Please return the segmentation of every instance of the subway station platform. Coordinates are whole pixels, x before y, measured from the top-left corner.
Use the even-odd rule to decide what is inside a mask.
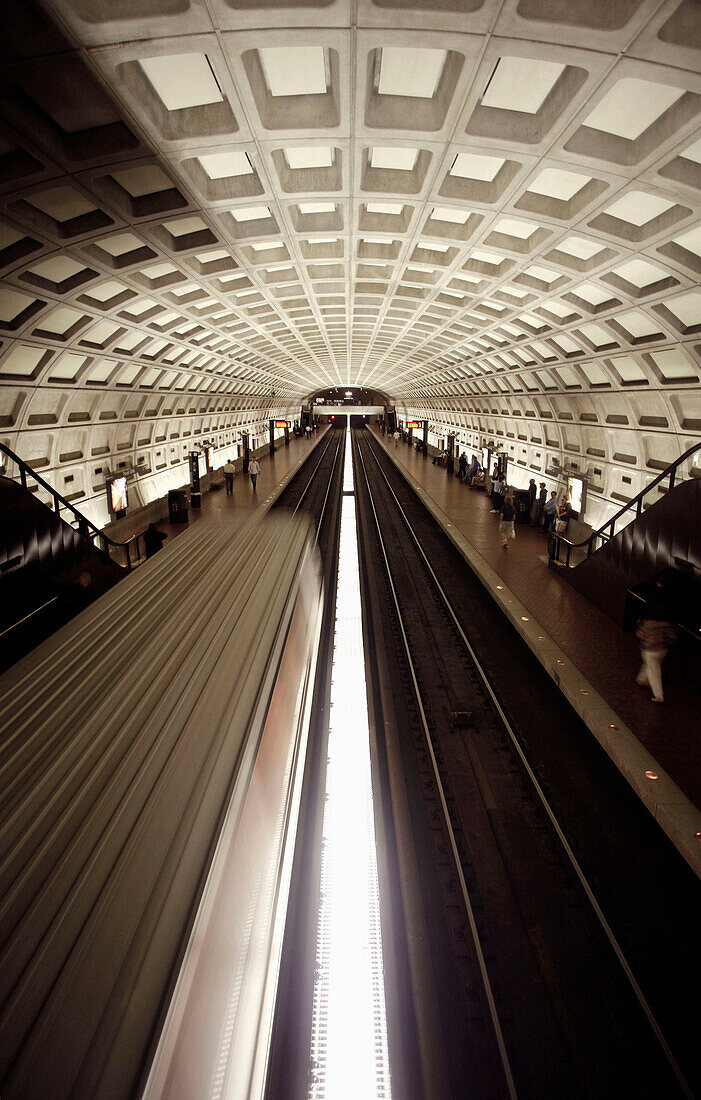
[[[516,538],[505,552],[498,534],[498,516],[491,514],[491,502],[485,491],[473,490],[406,443],[396,444],[373,425],[372,431],[499,604],[590,729],[688,861],[701,873],[701,766],[698,675],[693,675],[688,656],[672,649],[663,668],[665,704],[652,704],[649,691],[634,682],[641,662],[636,638],[590,603],[548,566],[546,536],[530,525],[516,525]]]
[[[255,491],[249,475],[242,472],[237,460],[233,494],[227,495],[221,470],[214,471],[219,480],[208,491],[202,493],[201,508],[188,510],[189,520],[183,523],[172,523],[168,521],[167,500],[163,500],[163,516],[155,521],[158,529],[167,535],[166,547],[179,535],[189,530],[193,524],[206,520],[230,524],[232,532],[242,527],[258,509],[271,505],[323,436],[327,429],[322,428],[309,440],[302,436],[297,438],[291,435],[289,446],[282,444],[271,457],[267,452],[257,457],[261,468]],[[110,526],[108,533],[117,540],[124,541],[144,528],[148,524],[137,514]]]

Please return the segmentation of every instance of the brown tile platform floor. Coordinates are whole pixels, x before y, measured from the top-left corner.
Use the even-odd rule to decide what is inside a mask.
[[[505,553],[498,535],[498,517],[490,513],[490,501],[484,492],[471,489],[407,445],[390,443],[387,448],[392,457],[415,479],[527,609],[664,770],[697,809],[701,809],[701,739],[699,671],[672,649],[663,670],[666,703],[660,706],[650,702],[650,693],[634,683],[640,662],[636,639],[572,588],[547,565],[545,536],[528,525],[516,525],[516,538]],[[373,429],[378,438],[387,445],[380,433]]]

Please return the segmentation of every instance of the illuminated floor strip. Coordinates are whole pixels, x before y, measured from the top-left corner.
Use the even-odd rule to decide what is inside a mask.
[[[312,1031],[310,1100],[372,1100],[391,1097],[387,1044],[383,968],[371,778],[356,527],[355,498],[347,494],[342,501],[327,778],[322,847],[321,890]],[[347,433],[343,493],[354,492],[350,437]]]

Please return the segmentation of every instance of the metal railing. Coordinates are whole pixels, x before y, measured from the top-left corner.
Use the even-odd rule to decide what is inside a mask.
[[[43,488],[52,498],[54,511],[60,518],[65,519],[61,514],[62,510],[69,512],[72,519],[66,520],[78,533],[91,541],[96,548],[118,564],[125,566],[128,572],[141,561],[142,556],[140,546],[143,532],[137,533],[124,542],[117,542],[109,537],[45,480],[29,465],[4,444],[0,443],[0,452],[16,466],[19,473],[19,480],[23,488],[31,491],[28,481],[30,479]]]
[[[569,568],[573,551],[580,551],[583,557],[590,557],[592,553],[610,541],[616,533],[616,525],[624,516],[628,517],[625,526],[633,517],[628,514],[635,510],[635,516],[640,516],[644,509],[644,499],[663,482],[668,479],[667,492],[674,488],[679,468],[701,449],[701,441],[690,448],[672,463],[627,503],[609,520],[598,529],[590,534],[588,538],[578,543],[573,543],[564,535],[551,530],[548,535],[548,555],[550,559]],[[564,548],[564,561],[561,555]]]

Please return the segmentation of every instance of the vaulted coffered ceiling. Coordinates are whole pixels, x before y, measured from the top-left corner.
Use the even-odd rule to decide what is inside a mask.
[[[701,262],[701,6],[691,0],[292,0],[47,0],[43,7],[5,4],[0,81],[0,340],[0,424],[4,439],[25,457],[52,468],[79,463],[84,473],[79,494],[92,495],[91,459],[147,449],[150,468],[182,459],[183,439],[197,429],[225,441],[231,428],[295,407],[303,396],[323,387],[348,384],[377,387],[408,406],[477,427],[487,415],[491,431],[518,418],[598,426],[603,442],[592,451],[613,462],[615,426],[662,431],[656,461],[671,457],[700,434]]]

